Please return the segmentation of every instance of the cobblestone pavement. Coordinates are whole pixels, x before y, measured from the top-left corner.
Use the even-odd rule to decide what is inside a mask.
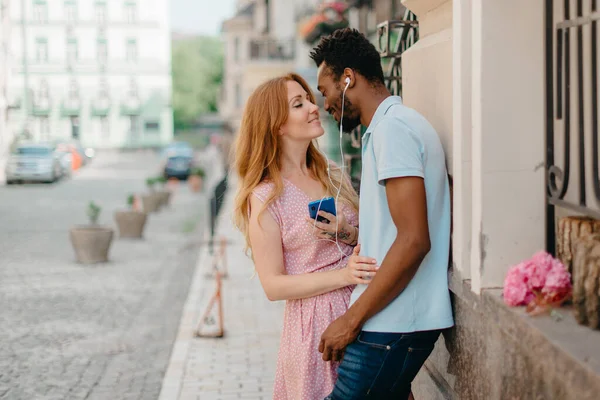
[[[113,239],[108,265],[84,266],[75,263],[67,231],[73,224],[86,223],[85,207],[91,199],[102,206],[101,223],[114,226],[112,212],[125,206],[128,193],[145,191],[145,177],[156,174],[157,158],[153,153],[102,153],[72,179],[52,185],[32,185],[0,187],[0,400],[84,399],[99,400],[154,399],[158,397],[198,254],[198,242],[203,229],[206,201],[202,195],[189,192],[184,184],[179,187],[170,208],[149,216],[143,241]]]
[[[272,398],[272,394],[278,348],[281,334],[284,302],[268,302],[257,277],[253,277],[254,267],[251,261],[243,252],[243,236],[233,228],[231,221],[232,198],[235,187],[231,187],[228,192],[217,227],[218,236],[228,240],[227,257],[228,277],[222,281],[222,289],[225,338],[194,338],[197,323],[215,289],[215,280],[205,278],[212,265],[212,259],[205,250],[201,255],[184,310],[178,334],[159,400],[216,400],[239,399],[266,400]]]

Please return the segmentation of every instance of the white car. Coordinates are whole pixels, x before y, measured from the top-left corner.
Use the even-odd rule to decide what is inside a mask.
[[[34,143],[32,144],[20,144],[10,155],[6,167],[6,180],[7,184],[25,181],[53,182],[59,179],[63,174],[63,167],[61,163],[61,157],[55,150],[55,146],[48,144],[44,144]]]

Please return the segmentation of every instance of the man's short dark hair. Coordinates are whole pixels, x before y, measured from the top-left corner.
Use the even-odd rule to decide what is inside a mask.
[[[344,68],[350,68],[366,78],[370,82],[384,84],[384,77],[379,53],[373,44],[361,33],[355,29],[349,28],[335,30],[331,35],[321,38],[319,43],[310,54],[310,56],[319,68],[324,61],[331,70],[335,78],[339,78],[343,72]]]

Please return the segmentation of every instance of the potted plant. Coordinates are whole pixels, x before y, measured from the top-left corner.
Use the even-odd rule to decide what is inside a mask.
[[[192,169],[188,178],[188,184],[191,191],[196,192],[201,192],[203,185],[203,181],[206,175],[204,169],[200,167],[197,167]]]
[[[147,218],[147,214],[145,212],[138,210],[138,207],[135,201],[135,196],[132,194],[128,196],[127,200],[128,210],[115,211],[114,216],[119,232],[119,236],[122,238],[142,238]]]
[[[98,225],[98,218],[102,209],[92,201],[88,205],[87,210],[87,214],[90,223],[87,225],[74,226],[70,231],[70,239],[75,252],[77,261],[84,264],[90,264],[107,262],[109,249],[113,238],[113,230],[109,227]]]
[[[168,206],[170,201],[171,193],[166,187],[167,180],[165,176],[160,176],[155,178],[156,183],[161,185],[161,190],[156,192],[158,195],[160,199],[160,205],[163,206]]]
[[[161,196],[155,192],[154,186],[157,182],[155,177],[150,177],[146,179],[146,184],[150,192],[141,196],[143,207],[143,212],[148,213],[155,212],[159,210],[161,203]]]

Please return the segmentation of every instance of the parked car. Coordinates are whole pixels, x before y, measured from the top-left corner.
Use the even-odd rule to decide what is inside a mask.
[[[167,158],[176,156],[193,157],[194,153],[194,149],[189,143],[182,141],[175,141],[167,145],[163,150],[160,157],[166,160]]]
[[[73,158],[72,151],[65,147],[57,147],[56,152],[60,161],[64,178],[65,177],[71,177],[73,169]]]
[[[61,164],[61,156],[55,151],[55,147],[51,144],[34,143],[36,144],[22,144],[17,146],[13,152],[9,156],[6,168],[6,180],[7,184],[11,184],[20,181],[54,182],[60,178],[63,174],[63,168]]]
[[[166,179],[173,178],[177,178],[181,180],[187,180],[189,176],[194,165],[193,164],[194,160],[193,155],[175,155],[167,158],[164,166],[163,175]]]

